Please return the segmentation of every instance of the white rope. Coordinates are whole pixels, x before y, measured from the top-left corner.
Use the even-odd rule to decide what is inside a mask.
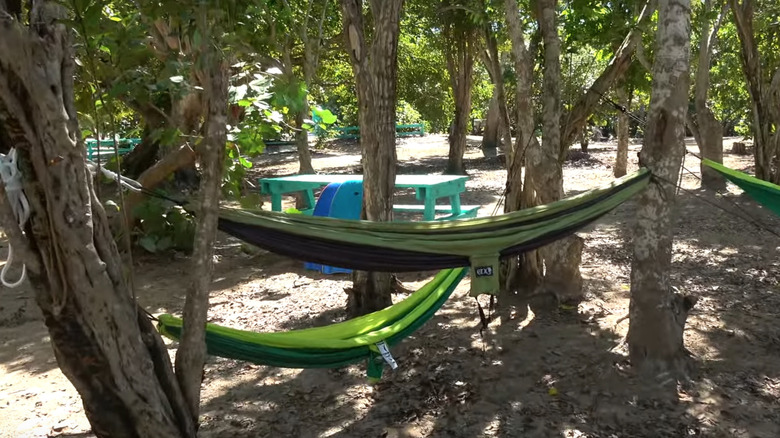
[[[22,189],[22,179],[17,164],[17,152],[13,147],[7,155],[0,154],[0,177],[3,183],[7,197],[14,215],[22,231],[24,227],[30,215],[30,209],[28,201]],[[22,263],[22,272],[20,277],[16,282],[12,283],[7,280],[7,272],[13,261],[13,250],[9,241],[8,260],[0,272],[0,281],[5,287],[14,288],[20,286],[26,278],[26,266]]]
[[[143,192],[143,186],[138,182],[130,178],[120,175],[101,166],[99,169],[105,176],[114,181],[118,181],[120,185],[132,191],[137,192]],[[94,174],[97,168],[97,164],[87,159],[87,166],[91,173]]]

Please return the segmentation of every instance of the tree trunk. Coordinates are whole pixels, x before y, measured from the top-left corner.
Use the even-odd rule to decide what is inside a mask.
[[[655,57],[653,68],[653,87],[645,141],[641,154],[642,162],[655,176],[648,188],[640,194],[638,201],[631,279],[630,325],[628,335],[629,353],[633,365],[648,376],[657,376],[666,371],[676,372],[685,371],[683,336],[685,319],[690,308],[682,298],[673,294],[668,275],[671,265],[673,210],[675,187],[684,151],[685,117],[688,100],[690,32],[690,0],[660,0],[655,54],[665,54]]]
[[[296,126],[298,129],[295,136],[296,146],[299,158],[299,174],[313,174],[314,170],[312,164],[312,160],[308,140],[308,131],[303,128],[304,120],[309,117],[309,113],[310,109],[307,101],[304,101],[302,109],[296,114]]]
[[[86,167],[73,96],[74,65],[71,39],[63,21],[67,12],[55,2],[38,1],[31,4],[29,29],[7,16],[0,23],[0,122],[20,154],[25,194],[30,202],[31,218],[23,231],[11,219],[5,193],[0,193],[0,218],[17,254],[24,261],[48,330],[56,359],[63,373],[78,391],[94,433],[100,437],[195,437],[195,427],[172,370],[166,347],[153,327],[132,300],[118,251],[111,235],[106,217],[92,186],[92,178]]]
[[[498,100],[495,91],[493,97],[490,101],[486,120],[485,129],[483,135],[481,148],[486,156],[493,156],[497,155],[497,151],[500,131],[500,113]]]
[[[504,4],[508,29],[510,34],[512,55],[516,74],[516,100],[517,134],[515,145],[507,156],[507,180],[505,213],[537,205],[533,182],[529,177],[529,172],[523,172],[523,168],[531,156],[535,158],[541,153],[541,147],[535,134],[534,107],[532,98],[533,70],[533,59],[525,44],[517,0],[505,0]],[[536,288],[542,279],[542,265],[537,251],[530,251],[517,259],[518,264],[509,266],[507,274],[510,278],[503,282],[509,288],[503,292],[510,292],[521,286],[526,293]]]
[[[193,421],[197,422],[200,399],[200,391],[206,354],[205,334],[219,209],[219,203],[227,137],[227,121],[229,68],[227,62],[219,58],[216,52],[207,48],[199,61],[203,66],[202,76],[205,80],[203,87],[207,110],[204,138],[200,151],[202,175],[199,194],[200,199],[192,262],[195,275],[190,291],[187,295],[183,312],[183,325],[180,345],[176,357],[176,374],[193,417]],[[205,21],[200,28],[205,29]]]
[[[723,163],[723,127],[707,104],[707,97],[710,86],[710,62],[721,21],[726,12],[728,3],[724,2],[723,6],[712,28],[708,17],[712,9],[711,0],[704,0],[704,11],[705,17],[702,21],[700,36],[698,66],[695,78],[695,93],[694,101],[696,112],[695,132],[697,132],[696,140],[700,150],[701,156],[719,163]],[[701,166],[702,182],[703,187],[716,190],[726,189],[726,180],[718,173],[702,162]]]
[[[395,111],[397,96],[397,50],[400,27],[400,18],[403,0],[371,0],[370,5],[374,25],[371,44],[366,44],[362,3],[358,0],[342,0],[343,20],[347,45],[355,76],[358,101],[358,112],[364,174],[364,190],[363,211],[366,219],[374,221],[391,221],[396,169],[395,129]],[[354,316],[371,312],[392,304],[391,294],[394,284],[392,275],[385,273],[358,274],[348,301],[348,312]]]
[[[528,163],[527,169],[533,180],[539,202],[545,205],[563,198],[563,181],[562,164],[558,157],[562,149],[561,120],[562,115],[560,85],[560,43],[557,24],[557,0],[539,0],[537,17],[544,45],[544,69],[542,98],[543,118],[542,145],[541,154],[531,155],[534,159]],[[541,249],[544,260],[545,272],[543,285],[546,292],[553,294],[561,301],[573,302],[581,299],[582,281],[579,265],[583,245],[581,239],[576,235],[557,241]]]
[[[491,22],[485,29],[485,39],[487,44],[487,48],[483,53],[483,60],[494,87],[494,96],[497,100],[499,115],[499,125],[498,132],[502,142],[502,147],[507,156],[511,155],[512,143],[511,123],[507,105],[507,98],[506,94],[503,74],[503,70],[501,65],[497,39],[493,31],[493,27]]]
[[[755,6],[755,0],[743,0],[741,4],[738,0],[729,0],[741,45],[742,64],[752,103],[754,139],[754,154],[757,177],[780,185],[780,169],[773,171],[772,164],[778,157],[780,150],[780,132],[772,128],[780,125],[780,68],[776,71],[769,83],[764,82],[763,69],[761,63],[761,58],[755,38],[753,22]]]
[[[455,106],[455,113],[452,132],[449,138],[449,155],[445,174],[465,175],[466,171],[463,161],[466,148],[466,138],[468,131],[468,123],[471,110],[471,92],[473,81],[474,52],[473,41],[469,39],[467,34],[460,32],[455,32],[451,29],[453,25],[448,23],[445,27],[445,38],[449,41],[446,52],[447,64]]]
[[[627,174],[628,151],[629,145],[629,125],[630,121],[627,112],[630,111],[630,100],[625,79],[619,81],[616,87],[616,91],[618,102],[626,111],[618,111],[617,134],[617,146],[616,163],[614,169],[614,175],[617,179]]]

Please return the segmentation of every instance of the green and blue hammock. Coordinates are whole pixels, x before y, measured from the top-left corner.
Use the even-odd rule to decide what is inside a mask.
[[[702,159],[703,163],[716,171],[728,180],[739,187],[753,199],[780,217],[780,186],[764,181],[752,176],[726,167],[721,164],[707,159]]]
[[[293,368],[333,368],[367,360],[367,373],[370,378],[380,378],[385,362],[394,368],[397,364],[388,350],[427,322],[450,296],[470,268],[473,295],[498,292],[498,259],[535,249],[567,236],[598,219],[645,188],[650,179],[650,172],[642,170],[617,180],[608,186],[546,205],[493,217],[468,219],[449,222],[424,222],[382,223],[285,214],[256,210],[222,209],[219,221],[220,230],[272,252],[304,260],[368,271],[398,272],[442,269],[433,279],[406,299],[385,309],[357,318],[329,326],[275,333],[257,333],[227,328],[212,324],[207,324],[206,341],[208,354],[266,365]],[[705,164],[717,171],[775,214],[780,215],[780,187],[705,159]],[[158,328],[163,335],[178,341],[182,330],[182,320],[167,314],[159,317]]]
[[[366,360],[369,378],[379,378],[385,362],[394,367],[395,361],[388,350],[429,320],[450,296],[470,267],[472,295],[497,293],[499,259],[535,249],[570,235],[601,217],[644,189],[650,180],[650,173],[644,168],[607,186],[549,204],[498,216],[443,222],[397,222],[387,223],[347,220],[263,211],[225,208],[220,211],[219,229],[235,237],[275,253],[313,262],[366,271],[396,272],[442,270],[430,282],[404,300],[385,309],[341,323],[323,327],[278,333],[257,333],[232,329],[209,324],[206,331],[207,350],[209,354],[273,366],[295,368],[331,368]],[[158,329],[167,337],[178,340],[182,329],[182,320],[167,314],[159,317]]]

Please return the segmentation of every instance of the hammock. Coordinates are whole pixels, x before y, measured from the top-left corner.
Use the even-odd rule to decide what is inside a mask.
[[[702,159],[703,163],[718,172],[730,181],[742,189],[751,197],[777,215],[780,216],[780,186],[759,179],[747,174],[726,167],[716,162],[706,159]]]
[[[219,229],[240,239],[272,252],[311,262],[364,271],[397,272],[419,271],[471,266],[471,295],[475,296],[483,293],[496,294],[499,288],[498,273],[499,259],[535,249],[570,235],[607,213],[645,188],[650,179],[649,171],[643,169],[617,180],[608,186],[549,204],[497,216],[442,222],[376,222],[348,220],[264,211],[222,208],[220,212]]]
[[[498,292],[498,261],[500,257],[513,255],[537,248],[567,236],[602,216],[645,188],[650,179],[650,174],[645,168],[603,187],[553,203],[499,216],[443,222],[399,222],[385,223],[223,208],[220,212],[219,229],[238,238],[276,253],[314,262],[370,271],[398,272],[443,269],[428,283],[405,300],[387,308],[355,319],[324,327],[277,333],[256,333],[207,324],[206,345],[209,354],[272,366],[296,368],[335,368],[366,359],[369,378],[381,378],[384,360],[394,369],[397,365],[388,348],[408,336],[430,319],[449,297],[467,272],[463,267],[471,265],[472,295]],[[178,341],[182,330],[182,320],[167,314],[159,317],[158,329],[165,336]]]
[[[394,369],[397,364],[387,348],[396,344],[427,322],[450,296],[467,272],[464,268],[442,270],[428,283],[401,302],[379,311],[340,323],[322,327],[274,333],[257,333],[227,328],[207,323],[206,340],[208,354],[266,365],[291,368],[334,368],[366,360],[368,378],[377,379],[381,377],[384,363],[388,363]],[[178,341],[182,330],[182,320],[165,313],[159,317],[158,329],[163,335]]]

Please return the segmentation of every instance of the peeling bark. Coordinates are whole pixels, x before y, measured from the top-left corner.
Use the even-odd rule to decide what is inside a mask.
[[[673,211],[676,181],[684,153],[685,117],[688,100],[690,33],[690,0],[660,0],[655,61],[653,67],[653,84],[647,130],[641,155],[642,163],[653,173],[654,178],[646,190],[639,195],[635,229],[631,281],[630,321],[628,336],[629,352],[632,363],[641,372],[654,377],[666,372],[683,373],[686,367],[683,333],[685,320],[690,309],[673,293],[669,278],[671,266]]]
[[[25,190],[32,212],[24,237],[19,233],[8,233],[13,244],[29,250],[18,253],[27,265],[30,282],[35,289],[37,305],[41,308],[59,367],[78,391],[94,433],[100,437],[195,437],[195,427],[171,368],[166,349],[154,328],[133,302],[122,268],[120,256],[110,232],[106,216],[92,186],[92,177],[87,169],[73,98],[73,56],[70,36],[62,20],[66,15],[64,9],[53,2],[39,1],[32,4],[29,29],[0,10],[0,123],[20,153]],[[6,211],[0,217],[4,229],[14,228]],[[0,202],[0,209],[7,209],[6,202]]]
[[[364,175],[364,191],[363,210],[365,219],[375,221],[392,221],[392,208],[396,169],[395,126],[395,109],[397,98],[397,51],[400,28],[400,18],[403,0],[373,0],[369,2],[374,25],[371,42],[366,41],[362,2],[358,0],[342,0],[343,20],[347,47],[355,76],[358,101],[358,111]],[[348,310],[351,315],[365,314],[386,307],[392,303],[391,294],[395,283],[392,275],[384,273],[357,274],[352,291],[349,295]]]

